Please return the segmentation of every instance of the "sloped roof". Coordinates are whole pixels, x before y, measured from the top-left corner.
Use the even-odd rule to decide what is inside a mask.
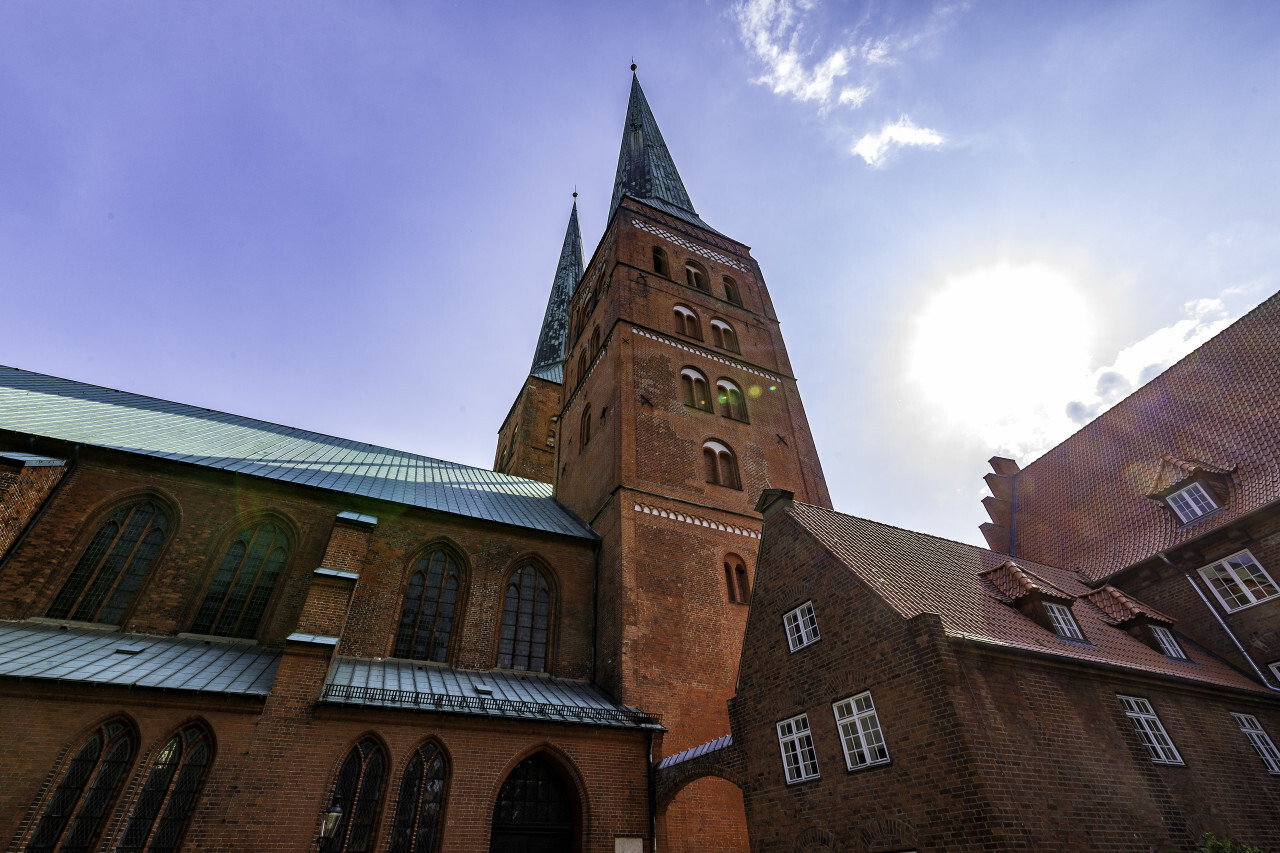
[[[634,72],[609,213],[611,220],[623,196],[637,200],[699,227],[715,233],[696,213],[637,78]]]
[[[1022,614],[981,581],[979,573],[1003,565],[1009,556],[981,548],[898,528],[795,501],[788,513],[904,619],[930,612],[939,616],[946,634],[996,646],[1048,654],[1236,688],[1269,692],[1224,662],[1184,639],[1182,643],[1191,663],[1176,662],[1109,623],[1101,610],[1082,597],[1092,590],[1074,572],[1021,559],[1020,565],[1077,599],[1072,605],[1073,614],[1090,645],[1065,641]]]
[[[583,274],[584,268],[582,242],[579,227],[576,201],[572,208],[545,313],[530,374],[562,385],[568,324],[568,308],[573,294]]]
[[[1148,497],[1154,497],[1172,489],[1189,478],[1201,473],[1222,476],[1231,474],[1235,468],[1225,468],[1194,460],[1182,459],[1166,454],[1162,459],[1156,479],[1148,493]]]
[[[0,429],[170,460],[577,537],[594,538],[594,532],[552,498],[552,485],[414,454],[248,418],[7,367],[0,367]]]
[[[979,572],[1003,597],[1015,602],[1027,595],[1038,594],[1045,597],[1068,601],[1074,597],[1011,560],[1007,560],[998,566]]]
[[[269,694],[282,653],[250,643],[180,637],[127,634],[100,629],[35,622],[0,622],[0,677],[77,682],[141,688],[259,696]]]
[[[1159,552],[1207,532],[1280,499],[1280,294],[1276,294],[1017,474],[1016,556],[1081,570],[1096,582]],[[1223,510],[1196,523],[1183,525],[1162,505],[1146,498],[1168,459],[1195,460],[1231,474],[1224,478],[1229,493]]]
[[[1118,625],[1122,625],[1135,619],[1142,617],[1169,625],[1173,624],[1176,620],[1141,602],[1119,589],[1108,584],[1088,593],[1085,597],[1100,609],[1108,619]]]
[[[657,718],[614,702],[601,688],[589,682],[504,671],[476,672],[402,660],[377,660],[336,657],[320,700],[334,704],[372,706],[447,713],[631,728],[660,728]]]

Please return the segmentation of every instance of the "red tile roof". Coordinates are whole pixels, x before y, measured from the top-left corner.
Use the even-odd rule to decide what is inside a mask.
[[[1066,601],[1070,601],[1075,598],[1011,560],[1007,560],[999,566],[984,570],[979,574],[990,582],[1000,594],[1010,601],[1017,601],[1025,596],[1037,593],[1045,597]]]
[[[1225,468],[1194,460],[1181,459],[1166,454],[1162,459],[1159,471],[1147,497],[1154,497],[1168,491],[1197,474],[1204,473],[1220,476],[1230,475],[1236,467]]]
[[[1017,565],[1076,599],[1070,607],[1090,645],[1066,641],[1025,616],[982,581],[982,574],[1002,567],[1010,557],[986,549],[902,529],[798,502],[792,504],[788,514],[825,546],[828,551],[905,619],[924,613],[938,614],[947,635],[994,645],[1110,665],[1201,682],[1268,693],[1265,689],[1216,657],[1189,642],[1184,643],[1190,663],[1174,661],[1115,626],[1108,615],[1087,597],[1093,590],[1073,571],[1019,559]]]
[[[1097,582],[1156,553],[1229,523],[1280,498],[1280,294],[1275,295],[1021,471],[1017,477],[1015,556],[1080,570]],[[1145,497],[1170,463],[1165,460],[1191,460],[1206,471],[1231,472],[1224,479],[1228,492],[1225,509],[1185,526],[1166,507]]]
[[[1118,625],[1123,625],[1133,620],[1144,617],[1150,620],[1172,626],[1175,620],[1141,602],[1119,589],[1110,585],[1106,585],[1087,594],[1085,598],[1098,607],[1110,621]]]

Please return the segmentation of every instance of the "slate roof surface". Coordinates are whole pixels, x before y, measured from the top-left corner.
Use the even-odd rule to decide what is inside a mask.
[[[15,431],[197,465],[582,538],[595,538],[588,527],[553,499],[551,485],[419,455],[238,416],[7,367],[0,367],[0,429]]]
[[[624,194],[699,227],[718,234],[697,215],[636,76],[634,72],[609,213],[611,221]]]
[[[1191,662],[1179,662],[1165,656],[1108,622],[1102,610],[1083,597],[1092,590],[1075,572],[1020,559],[1016,562],[1076,599],[1070,607],[1089,644],[1065,641],[1022,614],[980,578],[980,572],[1001,566],[1010,557],[986,549],[902,529],[797,502],[790,509],[791,516],[822,543],[832,555],[905,619],[929,612],[939,616],[947,635],[993,645],[1110,665],[1218,685],[1270,693],[1265,688],[1186,639],[1179,639]],[[820,609],[817,615],[821,626],[823,617]]]
[[[576,202],[572,209],[551,289],[530,373],[546,380],[562,384],[568,326],[568,312],[569,304],[584,271],[583,251]]]
[[[733,745],[733,737],[731,733],[711,741],[664,758],[659,763],[657,769],[662,769],[688,761],[726,748]]]
[[[266,697],[275,678],[281,652],[251,643],[192,638],[128,634],[100,629],[35,622],[0,622],[0,677],[60,681]]]
[[[661,728],[656,718],[614,702],[601,688],[589,682],[504,671],[476,672],[402,660],[337,657],[331,669],[321,700],[335,704],[373,706],[472,715],[632,728]]]
[[[1017,476],[1016,556],[1081,570],[1095,583],[1156,553],[1229,523],[1280,498],[1280,294],[1275,295],[1021,471]],[[1228,497],[1224,509],[1185,526],[1166,507],[1145,496],[1170,476],[1170,460],[1193,461],[1208,471],[1227,472]]]

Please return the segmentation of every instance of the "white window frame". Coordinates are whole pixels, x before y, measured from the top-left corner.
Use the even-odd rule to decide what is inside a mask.
[[[777,730],[785,777],[788,784],[794,784],[820,777],[815,750],[806,714],[801,714],[777,723]]]
[[[1267,664],[1267,665],[1273,676],[1280,682],[1280,661],[1276,661]]]
[[[1178,516],[1181,521],[1185,524],[1203,517],[1220,508],[1219,504],[1214,499],[1200,483],[1194,482],[1186,487],[1170,494],[1165,500]]]
[[[1069,606],[1051,602],[1044,602],[1044,606],[1056,634],[1061,638],[1085,642],[1085,638],[1074,617]]]
[[[845,756],[847,769],[851,771],[890,762],[887,748],[869,690],[834,703],[832,707]]]
[[[1280,752],[1262,727],[1257,718],[1252,715],[1232,712],[1233,717],[1263,762],[1270,774],[1275,775],[1280,775]]]
[[[1147,750],[1153,763],[1171,765],[1184,765],[1184,762],[1149,702],[1143,698],[1117,694],[1126,714],[1132,722],[1139,738]]]
[[[1280,596],[1280,588],[1250,552],[1246,549],[1200,569],[1198,573],[1225,609],[1230,612],[1244,609]],[[1265,587],[1270,586],[1271,592],[1261,596],[1249,587],[1250,582],[1262,592],[1266,592]],[[1248,584],[1241,574],[1242,569],[1248,571]]]
[[[1151,631],[1166,656],[1179,660],[1189,660],[1187,655],[1169,629],[1163,626],[1155,625],[1148,625]]]
[[[817,642],[820,638],[812,599],[788,612],[783,616],[784,628],[791,653]]]

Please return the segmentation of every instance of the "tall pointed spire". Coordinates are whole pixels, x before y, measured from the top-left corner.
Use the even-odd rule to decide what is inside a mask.
[[[703,228],[711,229],[697,215],[632,67],[633,77],[609,215],[612,220],[623,194]]]
[[[579,226],[575,192],[575,197],[534,356],[531,374],[560,384],[563,380],[563,368],[568,327],[568,308],[571,298],[584,271],[583,249]]]

